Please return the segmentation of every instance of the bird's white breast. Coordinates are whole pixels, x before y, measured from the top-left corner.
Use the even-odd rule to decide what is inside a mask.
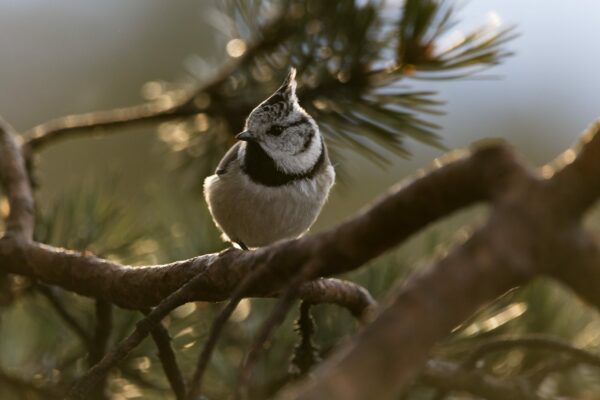
[[[282,186],[270,187],[254,183],[247,175],[241,173],[239,161],[235,160],[228,169],[226,174],[209,176],[204,183],[205,196],[212,215],[217,225],[230,240],[243,242],[247,247],[258,247],[267,245],[281,239],[298,237],[306,231],[314,222],[327,198],[329,191],[335,180],[335,173],[332,165],[327,165],[312,178],[298,180]]]

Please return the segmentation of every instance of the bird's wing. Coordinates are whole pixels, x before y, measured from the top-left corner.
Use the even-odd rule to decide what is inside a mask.
[[[238,155],[238,151],[243,142],[238,142],[232,146],[227,152],[221,160],[217,167],[216,172],[217,175],[222,175],[226,173],[228,167],[231,163],[237,159]]]

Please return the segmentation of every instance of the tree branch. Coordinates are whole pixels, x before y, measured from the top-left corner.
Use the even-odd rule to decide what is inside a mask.
[[[95,304],[96,322],[94,332],[88,347],[88,364],[91,368],[102,359],[106,352],[112,328],[112,304],[104,300],[96,299]],[[100,400],[108,399],[106,391],[106,379],[103,379],[101,383],[98,386],[96,391],[92,394],[92,398]]]
[[[0,267],[6,271],[37,278],[43,282],[56,285],[85,296],[100,298],[129,309],[141,309],[157,305],[162,299],[201,272],[208,271],[204,278],[203,286],[188,301],[222,301],[228,298],[232,289],[243,276],[259,261],[259,257],[233,249],[217,254],[211,254],[163,265],[134,267],[119,264],[87,255],[37,243],[24,243],[0,238]],[[374,301],[365,289],[353,283],[337,279],[319,279],[302,285],[301,298],[317,303],[333,303],[349,309],[355,315],[359,315],[373,305]],[[251,289],[248,297],[273,297],[277,295],[273,284],[261,285]]]
[[[133,268],[47,246],[4,238],[0,240],[0,255],[4,271],[31,276],[88,295],[94,295],[133,308],[147,307],[162,301],[118,350],[121,356],[138,343],[173,306],[195,299],[218,301],[228,297],[239,283],[259,266],[264,266],[264,276],[248,289],[247,296],[272,296],[281,291],[302,265],[316,265],[307,280],[353,270],[401,242],[428,224],[461,208],[480,201],[494,201],[489,221],[473,237],[444,260],[410,281],[383,313],[357,337],[355,341],[336,357],[317,371],[317,380],[286,393],[293,398],[363,398],[367,395],[385,399],[398,392],[410,382],[424,361],[428,350],[436,341],[477,308],[496,296],[540,273],[549,273],[563,280],[596,305],[600,305],[599,295],[593,293],[592,284],[583,282],[587,272],[600,279],[597,264],[599,248],[577,224],[576,217],[594,202],[600,189],[594,177],[600,148],[600,138],[591,135],[581,155],[569,166],[549,180],[541,180],[529,173],[501,146],[491,146],[462,157],[383,197],[361,214],[330,230],[302,239],[282,242],[251,252],[227,251],[165,265]],[[556,268],[585,254],[584,260],[575,262],[575,279]],[[100,363],[107,369],[116,363],[117,356],[110,354]],[[365,296],[353,288],[352,292],[362,300],[363,310],[368,306]],[[307,284],[314,291],[319,287],[310,281],[299,289],[301,297]],[[346,295],[335,295],[336,301],[347,301]],[[427,322],[417,318],[427,314]],[[417,326],[419,335],[411,334]]]
[[[7,260],[6,267],[9,271],[34,276],[47,282],[55,283],[82,294],[96,296],[121,305],[137,308],[153,305],[193,277],[196,283],[194,295],[187,292],[185,300],[221,300],[227,297],[242,278],[263,263],[267,272],[262,280],[250,289],[248,295],[272,295],[306,262],[316,263],[314,277],[344,272],[357,268],[365,262],[404,240],[427,224],[462,207],[494,196],[495,190],[511,174],[515,164],[512,155],[503,148],[497,146],[478,150],[471,156],[464,155],[423,177],[385,196],[358,216],[337,227],[318,235],[280,243],[252,252],[228,251],[161,266],[141,267],[126,267],[104,260],[33,243],[0,241],[0,256]],[[104,368],[109,368],[140,341],[149,332],[137,330],[116,353],[105,359]],[[365,299],[362,289],[349,298],[341,292],[334,294],[334,300]],[[316,285],[309,283],[311,297],[306,299],[316,304],[314,292],[322,285],[321,280]],[[362,301],[364,310],[372,301]],[[493,178],[494,185],[487,184]],[[156,317],[155,323],[163,317]]]
[[[10,211],[7,221],[6,234],[19,239],[32,240],[34,225],[34,203],[30,185],[20,147],[17,143],[16,131],[0,116],[0,183],[4,189],[10,207]]]
[[[569,210],[570,214],[576,217],[588,210],[596,201],[600,195],[600,176],[589,171],[600,171],[600,120],[592,124],[582,135],[580,141],[580,152],[575,158],[575,149],[570,149],[562,153],[549,168],[560,169],[552,180],[556,193],[555,199],[550,200],[562,205],[565,210]]]
[[[572,193],[567,197],[561,197],[564,193],[575,189],[561,173],[544,180],[524,170],[515,170],[505,190],[496,196],[488,222],[467,241],[448,256],[420,275],[411,278],[385,311],[347,346],[315,372],[316,378],[285,391],[279,399],[342,399],[349,400],[366,398],[391,399],[411,383],[434,343],[449,333],[452,328],[490,300],[540,274],[550,274],[563,280],[600,309],[600,296],[597,289],[600,276],[598,246],[578,224],[577,217],[572,211],[576,206],[568,199],[576,199],[579,193]],[[592,184],[597,175],[595,154],[600,153],[600,137],[595,129],[581,153],[582,162],[574,161],[571,168],[577,168],[582,181],[588,181],[592,189],[584,185],[579,188],[585,201],[580,203],[580,212],[591,205],[599,189]]]
[[[170,311],[189,300],[189,292],[202,282],[204,271],[165,298],[159,305],[150,311],[146,317],[137,323],[134,332],[105,355],[103,359],[84,374],[73,386],[69,392],[67,398],[70,399],[79,399],[83,400],[88,398],[90,394],[94,392],[99,384],[105,379],[108,372],[129,354],[156,326]]]
[[[280,399],[340,399],[351,400],[368,398],[391,399],[413,381],[427,357],[428,351],[435,342],[446,335],[457,325],[484,304],[513,287],[525,282],[528,278],[519,265],[520,253],[492,247],[490,243],[500,240],[506,232],[496,231],[490,224],[474,234],[466,243],[456,249],[442,261],[419,274],[410,278],[389,307],[385,310],[355,338],[353,342],[315,370],[317,379],[282,394]]]
[[[241,280],[259,265],[267,264],[268,275],[248,291],[248,296],[274,296],[303,263],[318,260],[318,271],[310,279],[350,271],[400,243],[430,223],[468,205],[491,198],[515,165],[513,157],[505,148],[497,146],[478,150],[471,156],[464,155],[417,180],[396,188],[356,216],[333,228],[319,234],[282,242],[250,252],[231,250],[217,254],[210,254],[159,266],[129,267],[95,257],[40,244],[0,240],[0,257],[3,261],[0,267],[6,271],[36,278],[44,282],[57,285],[80,294],[103,299],[127,308],[140,309],[153,306],[201,272],[206,271],[202,286],[191,300],[220,301],[226,299]],[[343,286],[338,280],[308,282],[300,289],[300,297],[313,303],[334,302],[351,309],[369,306],[370,299],[365,298],[363,290],[356,291],[356,286],[333,292],[333,285]]]
[[[96,321],[96,325],[89,349],[89,365],[92,366],[101,360],[105,353],[107,348],[112,328],[112,306],[110,303],[103,300],[95,300]]]
[[[247,354],[245,359],[239,369],[238,377],[238,381],[235,393],[235,399],[243,398],[247,398],[247,390],[254,367],[265,344],[270,337],[274,329],[280,325],[284,319],[297,296],[299,288],[306,279],[313,274],[318,264],[314,263],[302,267],[298,274],[294,277],[280,297],[271,313],[263,323]]]

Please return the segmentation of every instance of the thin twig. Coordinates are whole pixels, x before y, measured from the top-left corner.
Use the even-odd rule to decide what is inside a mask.
[[[197,285],[201,287],[204,283],[202,273],[200,274],[168,296],[144,318],[137,323],[134,332],[121,342],[114,348],[105,354],[102,360],[84,374],[73,386],[69,392],[67,397],[70,399],[87,399],[89,396],[105,378],[108,372],[129,354],[157,325],[170,311],[189,300],[191,292],[195,290]]]
[[[315,321],[311,314],[311,310],[312,304],[306,301],[300,301],[299,315],[296,321],[294,330],[298,333],[300,339],[299,343],[295,346],[293,355],[290,361],[290,375],[296,379],[303,376],[321,360],[318,347],[313,343],[313,336],[315,332]]]
[[[88,365],[92,367],[101,360],[105,353],[107,348],[112,328],[112,305],[106,301],[97,299],[95,302],[96,321],[94,334],[89,344],[88,351]],[[99,384],[93,395],[94,399],[102,400],[107,399],[106,386],[106,376]]]
[[[185,400],[186,391],[186,387],[184,379],[177,363],[176,357],[171,345],[171,339],[167,330],[161,321],[151,330],[151,335],[156,345],[158,352],[158,356],[168,381],[172,390],[175,395],[177,400]],[[143,310],[142,312],[147,316],[150,312],[150,310]]]
[[[320,266],[316,263],[312,263],[301,268],[297,275],[291,281],[279,299],[271,313],[261,326],[258,334],[251,346],[245,360],[239,370],[238,377],[238,381],[235,393],[235,399],[247,397],[246,390],[251,377],[252,371],[265,344],[270,337],[274,329],[281,324],[290,308],[297,296],[300,285],[306,281],[315,271]]]
[[[112,306],[110,303],[103,300],[96,300],[95,304],[96,322],[94,334],[91,341],[89,351],[89,357],[88,362],[91,367],[101,360],[105,353],[107,348],[112,328]]]
[[[208,337],[199,356],[193,376],[190,382],[187,397],[190,400],[194,400],[201,395],[203,378],[212,354],[224,326],[235,309],[250,287],[255,284],[263,276],[266,271],[266,267],[261,265],[244,278],[231,294],[231,298],[214,319],[211,325]]]

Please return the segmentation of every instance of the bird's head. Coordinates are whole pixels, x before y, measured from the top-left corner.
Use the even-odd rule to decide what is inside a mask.
[[[272,95],[257,106],[247,118],[244,131],[237,135],[237,139],[259,144],[270,156],[277,161],[284,158],[298,156],[307,151],[315,152],[313,142],[318,141],[320,147],[320,140],[318,126],[311,116],[299,105],[296,93],[296,70],[292,67],[283,83]]]

